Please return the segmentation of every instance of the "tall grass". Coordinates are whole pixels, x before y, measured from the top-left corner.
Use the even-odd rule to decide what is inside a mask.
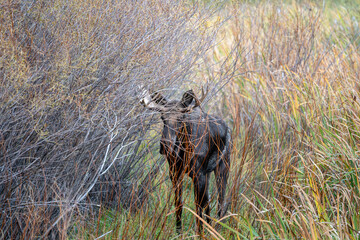
[[[359,69],[359,43],[358,12],[353,12],[349,9],[329,9],[325,11],[314,4],[307,5],[299,4],[288,5],[263,3],[259,6],[234,4],[229,9],[236,20],[230,22],[226,33],[238,41],[241,54],[239,72],[245,73],[233,80],[226,92],[230,99],[228,103],[234,124],[238,148],[236,152],[233,167],[232,210],[229,224],[242,238],[283,239],[357,239],[359,235],[359,151],[359,87],[358,83]],[[219,48],[228,49],[226,44],[220,44]],[[226,239],[235,233],[229,233]]]

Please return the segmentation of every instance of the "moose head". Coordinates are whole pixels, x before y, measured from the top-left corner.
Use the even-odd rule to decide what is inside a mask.
[[[155,93],[151,95],[147,95],[141,100],[144,106],[152,110],[157,111],[161,113],[161,118],[163,122],[164,126],[161,139],[160,146],[160,153],[166,155],[178,155],[180,152],[176,152],[179,148],[178,142],[181,138],[181,134],[183,130],[184,125],[184,121],[189,113],[199,106],[200,101],[196,97],[191,89],[183,94],[183,98],[179,101],[168,101],[158,93]],[[194,98],[196,98],[196,104],[190,107],[190,105],[193,101]]]
[[[183,94],[182,99],[170,101],[165,98],[159,93],[149,93],[145,90],[144,95],[140,102],[147,108],[160,113],[163,124],[162,136],[160,142],[160,153],[166,156],[169,166],[169,174],[172,181],[175,192],[176,220],[177,231],[181,231],[182,199],[182,180],[185,174],[192,178],[194,184],[195,200],[197,212],[198,216],[202,218],[202,212],[205,211],[206,215],[206,220],[210,223],[209,213],[208,182],[210,173],[214,170],[216,177],[216,181],[218,193],[218,215],[220,218],[225,211],[223,204],[230,164],[231,140],[230,131],[224,121],[219,118],[207,114],[202,111],[200,106],[207,94],[203,94],[199,100],[191,89]],[[201,221],[197,218],[198,231],[201,232]]]

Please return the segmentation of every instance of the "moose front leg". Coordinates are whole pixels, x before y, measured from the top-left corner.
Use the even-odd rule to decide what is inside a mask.
[[[170,168],[170,174],[169,174],[172,181],[173,186],[175,194],[175,203],[176,223],[176,229],[177,233],[181,233],[182,227],[182,223],[181,221],[183,204],[182,203],[182,182],[183,176],[182,171],[177,171],[173,168]]]
[[[209,219],[210,211],[209,205],[208,188],[208,178],[207,174],[199,173],[193,178],[194,184],[195,201],[196,205],[197,213],[200,218],[203,218],[202,212],[205,211],[206,217],[207,222],[210,223],[210,217]],[[196,220],[198,231],[201,235],[202,229],[202,222],[197,216]]]

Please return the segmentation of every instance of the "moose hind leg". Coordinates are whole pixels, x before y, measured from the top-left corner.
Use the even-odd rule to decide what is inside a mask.
[[[221,218],[225,212],[226,209],[224,209],[224,201],[227,183],[228,176],[229,174],[229,170],[225,163],[222,161],[220,161],[219,165],[216,167],[215,172],[216,182],[218,194],[218,206],[217,213],[219,218]]]
[[[197,213],[200,218],[203,218],[202,212],[205,211],[206,217],[207,222],[210,223],[210,217],[209,219],[210,211],[209,205],[208,188],[208,184],[209,180],[207,175],[205,174],[199,173],[194,179],[194,183],[195,201],[196,205]],[[196,218],[197,225],[198,227],[198,231],[201,232],[202,230],[202,221],[198,218]]]
[[[182,203],[182,185],[181,180],[179,183],[178,181],[178,185],[179,186],[175,187],[175,199],[176,217],[176,230],[179,234],[181,232],[182,228],[182,221],[181,223],[182,211],[183,206]]]

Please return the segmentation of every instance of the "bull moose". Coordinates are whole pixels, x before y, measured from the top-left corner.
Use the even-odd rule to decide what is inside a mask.
[[[210,222],[209,213],[210,215],[208,190],[210,174],[213,170],[215,173],[218,196],[218,208],[217,213],[220,219],[224,213],[224,200],[230,165],[231,139],[230,129],[222,119],[207,114],[201,109],[200,105],[206,95],[204,92],[200,101],[191,89],[184,93],[180,101],[169,101],[160,94],[155,92],[151,94],[147,91],[144,92],[144,97],[139,101],[147,108],[154,111],[160,112],[163,123],[163,129],[160,144],[160,154],[164,155],[169,165],[169,174],[175,191],[176,223],[176,227],[178,234],[181,230],[182,226],[181,220],[182,210],[182,181],[185,173],[193,180],[195,197],[196,211],[199,217],[203,218],[203,211],[205,212],[207,222]],[[200,233],[202,228],[202,223],[200,219],[196,218],[197,228]]]

